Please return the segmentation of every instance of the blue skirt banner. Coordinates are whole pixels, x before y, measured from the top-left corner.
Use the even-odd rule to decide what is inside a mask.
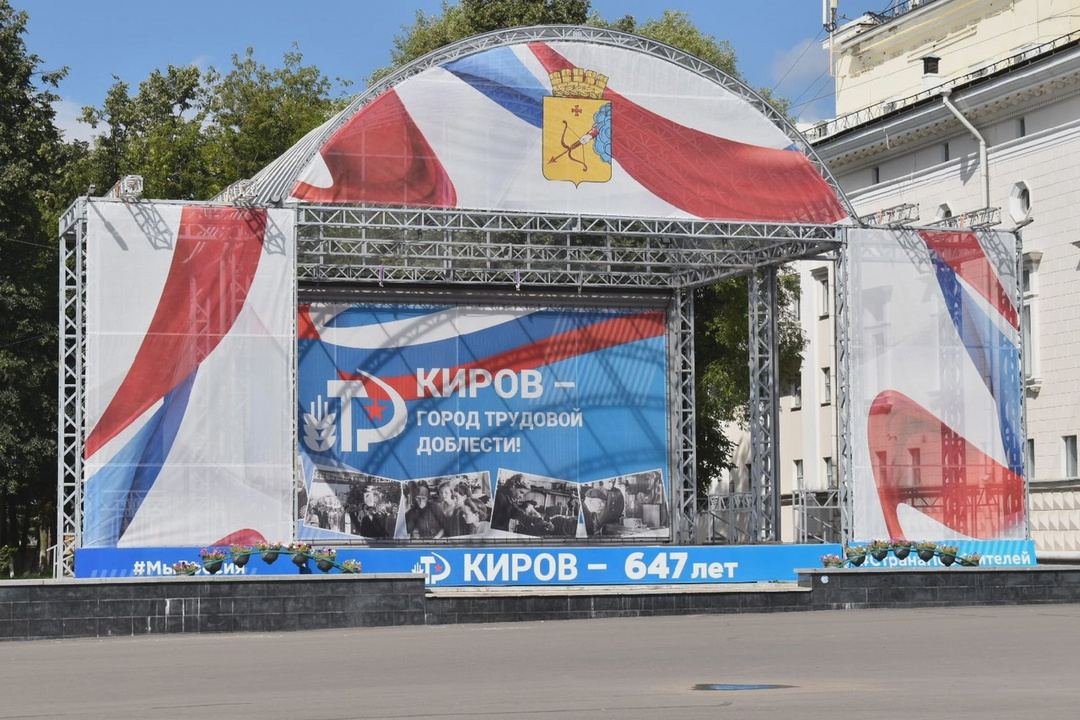
[[[429,586],[467,587],[471,586],[646,585],[796,581],[798,569],[821,567],[820,556],[841,551],[840,545],[721,546],[522,547],[371,548],[337,549],[336,563],[352,560],[360,561],[362,573],[423,573]],[[172,565],[182,560],[199,562],[198,548],[76,549],[76,577],[162,577],[174,575]],[[292,575],[304,572],[318,572],[313,561],[298,567],[284,553],[271,564],[254,554],[243,568],[227,560],[217,576],[256,575]]]

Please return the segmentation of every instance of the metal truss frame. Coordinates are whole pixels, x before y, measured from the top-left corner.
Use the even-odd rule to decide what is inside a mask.
[[[846,545],[852,540],[853,517],[852,473],[853,453],[850,441],[852,428],[850,383],[852,378],[851,355],[851,321],[847,293],[850,283],[850,268],[848,255],[843,245],[835,261],[834,303],[836,320],[834,329],[837,379],[836,390],[838,446],[840,525],[840,539]]]
[[[838,248],[837,230],[834,226],[763,223],[736,223],[688,219],[658,219],[546,214],[472,212],[449,210],[413,210],[363,206],[298,206],[298,277],[301,282],[457,283],[609,289],[620,288],[672,289],[701,286],[748,273],[756,268],[824,254]]]
[[[780,513],[779,441],[776,436],[779,422],[779,356],[777,340],[777,269],[774,265],[757,269],[749,275],[750,387],[749,408],[751,451],[751,466],[750,489],[755,499],[751,533],[756,541],[774,541],[779,539]]]
[[[86,205],[85,198],[79,198],[62,216],[59,225],[59,284],[60,304],[59,319],[58,418],[57,435],[58,457],[57,544],[53,557],[54,577],[74,577],[74,550],[81,545],[82,520],[83,434],[85,335],[85,259]]]
[[[697,488],[696,417],[696,378],[694,352],[694,299],[692,290],[682,289],[675,292],[670,314],[673,331],[674,344],[672,377],[674,384],[670,406],[674,416],[671,447],[675,449],[674,466],[676,470],[675,478],[680,481],[673,493],[677,510],[672,516],[678,519],[678,524],[673,528],[675,541],[683,544],[696,542]]]
[[[673,532],[678,543],[695,542],[697,508],[693,289],[746,273],[751,277],[752,418],[751,433],[754,450],[753,511],[749,537],[755,541],[775,540],[779,531],[777,440],[776,268],[784,262],[838,251],[842,230],[835,226],[722,222],[688,219],[660,219],[402,209],[381,207],[297,206],[298,281],[301,292],[323,294],[378,288],[407,294],[419,287],[439,288],[450,297],[475,297],[480,291],[527,292],[530,296],[559,295],[565,304],[568,292],[583,303],[596,304],[645,293],[667,295],[671,331],[671,403]],[[58,524],[62,547],[56,555],[55,570],[57,577],[74,575],[73,549],[80,546],[84,434],[86,201],[80,198],[65,214],[60,226],[61,350],[58,486]],[[145,209],[147,227],[156,227],[149,205]]]
[[[842,529],[840,517],[841,509],[838,489],[816,490],[797,490],[793,492],[792,503],[795,517],[794,540],[803,543],[833,543],[842,541]]]

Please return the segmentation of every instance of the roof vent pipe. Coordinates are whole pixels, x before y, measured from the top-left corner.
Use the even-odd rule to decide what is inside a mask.
[[[959,110],[950,100],[951,88],[942,86],[940,93],[944,106],[959,120],[978,142],[979,146],[979,159],[983,184],[983,200],[982,207],[990,208],[989,176],[987,144],[984,138],[974,126]]]

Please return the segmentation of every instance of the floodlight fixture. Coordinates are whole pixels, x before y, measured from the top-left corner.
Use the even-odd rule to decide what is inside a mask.
[[[143,177],[140,175],[125,175],[122,179],[117,182],[111,189],[106,197],[128,201],[136,199],[140,197],[143,191]]]
[[[257,195],[257,186],[255,181],[251,179],[243,179],[235,182],[230,185],[224,190],[222,195],[225,202],[232,204],[245,204],[249,203],[255,199]]]

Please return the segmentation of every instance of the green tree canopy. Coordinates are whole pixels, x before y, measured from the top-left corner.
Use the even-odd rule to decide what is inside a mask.
[[[204,72],[193,66],[184,67],[168,66],[164,72],[156,70],[131,94],[129,84],[117,77],[101,108],[84,107],[82,120],[103,130],[77,170],[84,185],[94,184],[102,193],[127,174],[143,175],[145,196],[168,199],[209,199],[237,180],[251,177],[345,105],[345,97],[331,98],[332,82],[315,67],[303,64],[303,55],[296,49],[284,55],[282,68],[270,69],[255,60],[253,48],[248,48],[243,56],[233,55],[231,70],[224,74],[213,67]]]
[[[23,40],[28,14],[15,11],[7,0],[0,0],[0,545],[24,547],[31,532],[51,525],[56,473],[56,384],[57,255],[55,242],[41,210],[52,180],[52,163],[58,155],[61,139],[54,125],[53,102],[58,99],[52,91],[66,72],[40,72],[41,59],[28,53]]]

